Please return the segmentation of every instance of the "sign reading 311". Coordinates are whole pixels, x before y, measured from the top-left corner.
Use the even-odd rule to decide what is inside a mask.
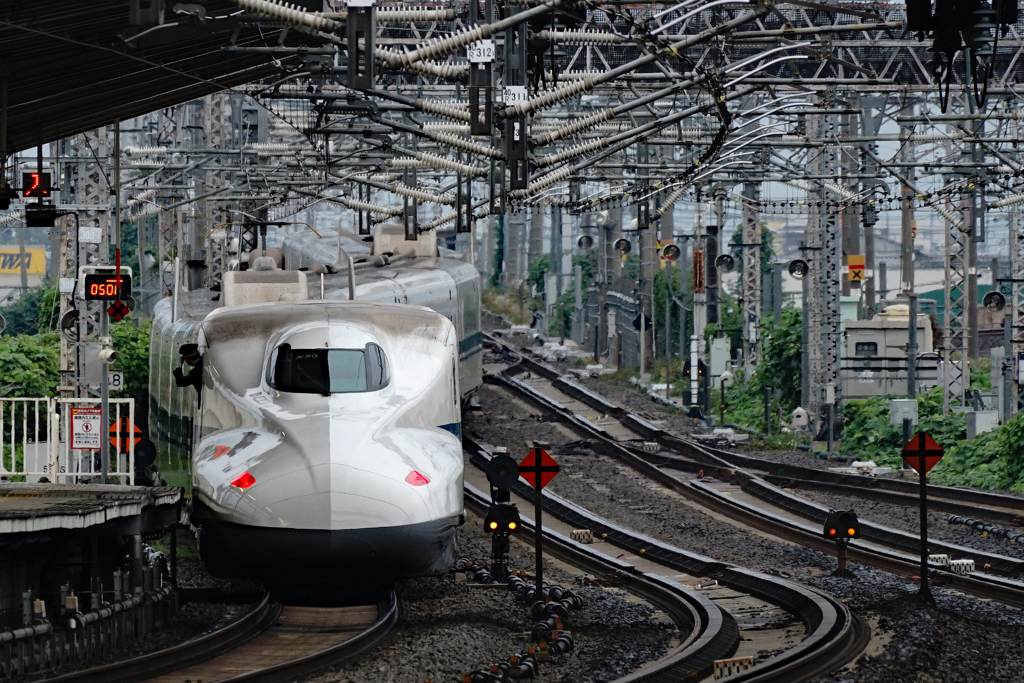
[[[526,86],[516,85],[508,85],[504,87],[504,104],[507,106],[512,106],[521,103],[527,102],[529,98]]]

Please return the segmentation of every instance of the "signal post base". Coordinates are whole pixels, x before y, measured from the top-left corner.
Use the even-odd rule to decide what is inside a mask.
[[[837,577],[851,579],[856,579],[857,577],[855,573],[848,569],[847,565],[848,559],[848,550],[847,552],[848,541],[844,540],[836,540],[838,559],[838,565],[836,571],[832,573],[832,576]]]

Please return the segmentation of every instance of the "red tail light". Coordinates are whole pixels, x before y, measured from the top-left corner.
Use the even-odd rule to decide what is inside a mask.
[[[404,480],[412,486],[420,486],[428,484],[429,480],[423,475],[416,471],[411,471]]]
[[[257,482],[255,479],[250,473],[246,472],[231,481],[231,485],[243,489],[247,489]]]

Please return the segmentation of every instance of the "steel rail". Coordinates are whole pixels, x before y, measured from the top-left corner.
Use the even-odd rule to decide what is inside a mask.
[[[270,602],[269,594],[264,594],[256,608],[238,620],[221,629],[175,646],[123,661],[70,673],[47,679],[47,683],[115,683],[142,680],[200,663],[247,642],[273,625],[280,613],[280,606]]]
[[[563,521],[592,531],[610,543],[677,571],[715,578],[720,584],[777,605],[800,620],[809,633],[799,644],[740,673],[721,680],[766,683],[793,683],[809,680],[847,662],[863,650],[870,638],[870,629],[843,605],[826,595],[791,581],[733,566],[655,540],[612,523],[558,496],[545,491],[542,496],[545,509]],[[676,681],[696,678],[688,672],[695,669],[698,678],[710,672],[710,667],[694,669],[695,663],[706,659],[706,655],[695,652],[689,663],[668,657],[632,677],[628,676],[620,681]],[[553,542],[556,557],[567,541],[571,550],[599,556],[621,567],[622,563],[590,550],[549,530],[545,535],[545,542]],[[491,456],[470,438],[464,436],[464,443],[473,464],[482,467]],[[533,491],[521,481],[512,490],[528,500]]]
[[[260,604],[243,618],[218,631],[173,647],[128,660],[47,679],[48,683],[124,683],[147,680],[195,666],[213,664],[219,656],[229,655],[238,647],[259,637],[275,625],[282,613],[282,606],[271,602],[268,594],[264,594]],[[396,594],[392,591],[387,599],[378,605],[378,617],[375,622],[356,634],[315,652],[227,678],[200,675],[197,679],[213,682],[218,679],[222,683],[282,683],[309,675],[352,659],[374,648],[390,635],[397,623],[398,605]]]
[[[640,672],[628,675],[614,683],[671,681],[705,677],[712,672],[714,661],[734,654],[739,642],[739,629],[734,619],[710,600],[693,591],[688,591],[659,575],[641,572],[632,565],[589,548],[550,530],[544,530],[545,552],[576,567],[596,573],[613,574],[626,590],[647,599],[668,614],[683,636],[683,642],[665,656]],[[489,502],[481,491],[466,482],[464,491],[466,506],[481,516],[485,515]],[[467,438],[467,452],[478,459],[481,451]],[[532,519],[522,518],[523,529],[531,531],[535,528]],[[532,546],[534,535],[524,534],[521,539]]]
[[[666,467],[695,473],[701,470],[713,471],[718,478],[740,484],[744,492],[816,523],[822,523],[827,515],[827,509],[805,499],[786,493],[701,445],[674,436],[633,414],[611,405],[607,401],[574,382],[564,379],[555,369],[519,353],[521,366],[548,378],[556,389],[594,408],[615,416],[625,427],[642,437],[655,441],[668,451],[656,455],[640,450],[632,450],[634,455],[659,467]],[[980,568],[1010,577],[1024,575],[1024,560],[930,539],[934,554],[945,553],[955,557],[973,559]],[[861,526],[863,539],[906,553],[914,553],[919,546],[919,536],[870,522],[862,521]],[[532,402],[562,415],[563,419],[577,423],[578,428],[585,431],[593,427],[588,421],[581,421],[556,403],[538,394]],[[538,393],[528,386],[516,386],[516,390],[522,394]],[[505,382],[518,383],[514,378],[504,377]]]
[[[392,590],[387,599],[378,605],[378,617],[375,622],[357,634],[336,644],[305,656],[225,679],[220,683],[286,683],[353,659],[375,648],[390,636],[397,624],[398,618],[398,601],[396,593]]]
[[[573,414],[564,407],[510,377],[486,373],[485,380],[505,386],[543,410],[554,413],[595,441],[601,453],[619,460],[696,503],[744,524],[781,538],[830,553],[834,552],[835,545],[823,537],[818,529],[789,520],[769,512],[713,492],[704,487],[682,481],[647,459],[664,459],[665,454],[641,454],[615,441],[604,430]],[[556,388],[575,387],[580,393],[572,396],[618,419],[631,430],[657,440],[664,446],[690,458],[689,468],[698,466],[727,481],[738,475],[743,479],[757,479],[699,445],[671,435],[575,383],[567,381],[553,368],[530,359],[489,335],[485,335],[485,342],[517,355],[523,368],[531,370],[552,381]],[[938,585],[945,584],[971,594],[1020,607],[1024,605],[1024,582],[977,572],[967,576],[953,574],[933,563],[930,574]],[[912,554],[852,545],[847,548],[851,560],[915,578],[919,572],[919,559]],[[685,459],[680,458],[673,463],[686,467]]]

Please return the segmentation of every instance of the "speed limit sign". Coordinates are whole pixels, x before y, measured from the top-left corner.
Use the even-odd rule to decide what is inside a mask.
[[[125,388],[123,371],[117,370],[108,370],[108,391],[120,391]]]

